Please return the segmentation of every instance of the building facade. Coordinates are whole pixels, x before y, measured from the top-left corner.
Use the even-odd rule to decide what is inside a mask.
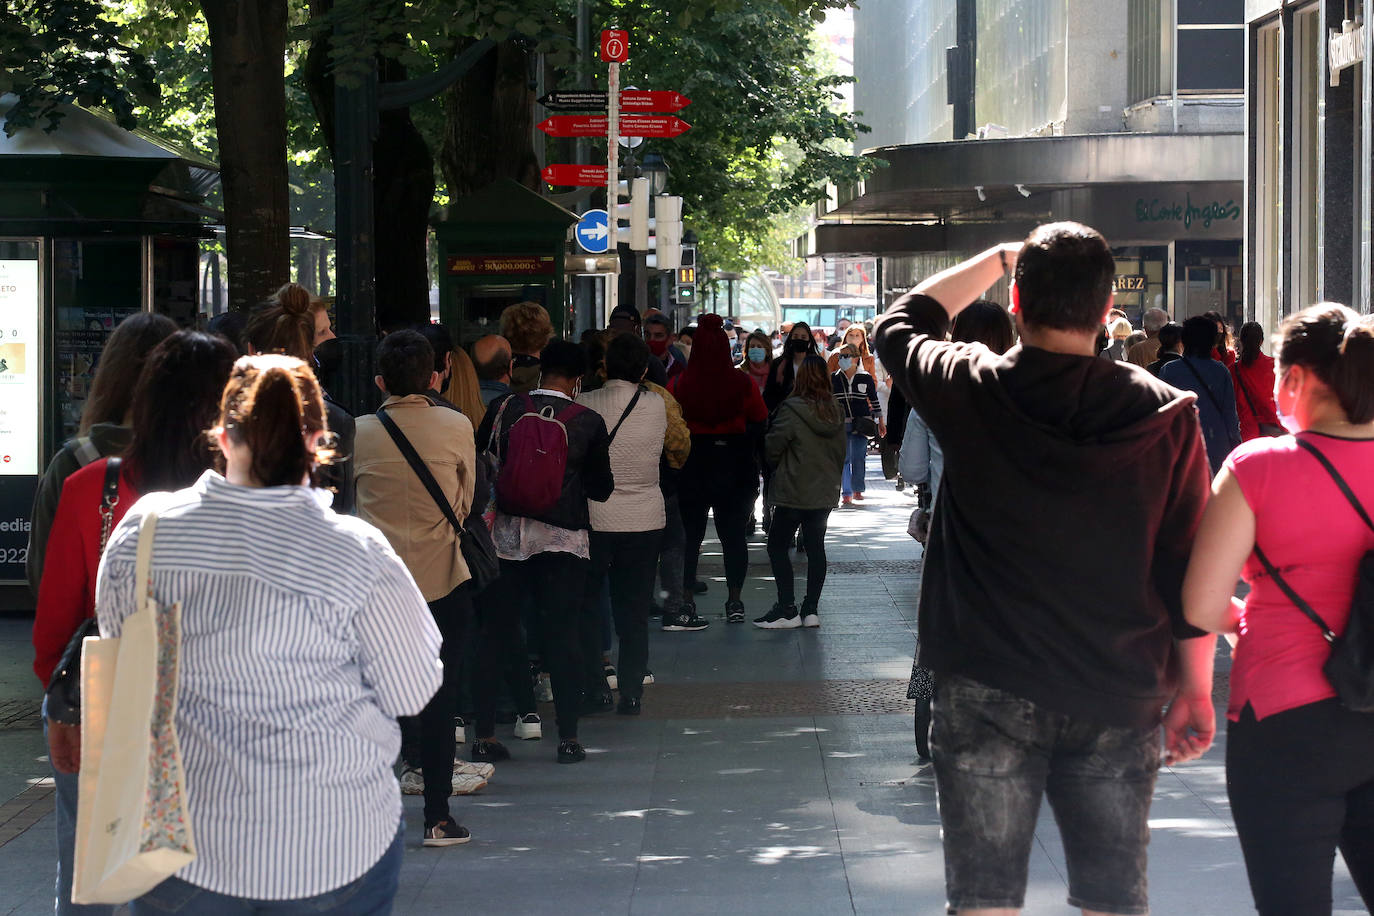
[[[1246,0],[1248,71],[1247,251],[1246,280],[1254,318],[1272,329],[1287,315],[1319,300],[1340,301],[1366,313],[1371,310],[1371,150],[1374,146],[1374,127],[1367,113],[1371,90],[1371,34],[1365,24],[1365,0]]]
[[[1040,222],[1074,218],[1104,231],[1119,259],[1118,303],[1137,321],[1145,308],[1162,305],[1178,319],[1216,309],[1237,326],[1244,317],[1246,284],[1242,256],[1245,160],[1245,0],[867,0],[855,10],[855,107],[860,120],[875,127],[866,154],[887,164],[858,186],[840,189],[818,213],[820,224],[807,240],[808,255],[879,255],[887,299],[948,263],[996,242],[1019,238]]]

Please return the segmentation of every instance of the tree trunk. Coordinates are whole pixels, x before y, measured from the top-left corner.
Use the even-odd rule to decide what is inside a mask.
[[[313,288],[316,271],[315,264],[315,249],[313,241],[300,239],[294,243],[294,256],[295,264],[294,271],[296,283],[307,288]]]
[[[211,44],[216,120],[225,213],[230,309],[244,312],[266,298],[290,277],[289,219],[284,61],[287,26],[286,0],[201,0]]]
[[[329,297],[331,288],[331,277],[329,260],[332,249],[332,244],[326,241],[319,241],[317,251],[318,282],[316,292],[321,297]]]
[[[429,321],[429,276],[426,261],[429,214],[434,195],[434,161],[430,149],[411,120],[409,109],[393,109],[380,112],[378,137],[374,145],[373,183],[376,304],[378,326],[385,329]],[[328,36],[313,41],[304,62],[307,88],[331,156],[334,151],[335,100],[333,76],[329,69]],[[406,69],[395,61],[378,58],[380,83],[406,80]],[[311,0],[311,15],[320,16],[332,9],[333,0]]]
[[[532,142],[534,94],[529,84],[527,51],[514,42],[499,43],[494,52],[487,54],[445,94],[445,132],[440,164],[451,197],[456,198],[471,194],[500,178],[511,178],[532,189],[537,189],[540,174]]]

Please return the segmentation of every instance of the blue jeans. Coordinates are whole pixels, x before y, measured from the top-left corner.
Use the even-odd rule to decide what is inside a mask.
[[[198,916],[238,916],[242,914],[333,914],[337,916],[388,916],[392,911],[403,855],[403,820],[393,841],[378,861],[360,877],[341,887],[317,896],[287,900],[257,900],[218,894],[195,886],[175,877],[167,879],[130,904],[132,916],[152,916],[165,913],[194,913]]]
[[[847,448],[842,474],[842,497],[848,497],[855,493],[863,494],[865,487],[867,450],[868,440],[864,436],[850,434],[847,439]]]
[[[57,849],[57,869],[54,912],[59,916],[102,916],[113,913],[115,907],[108,905],[75,905],[71,901],[74,849],[78,802],[79,774],[62,774],[53,769],[55,791],[55,818]],[[47,735],[47,717],[43,716],[45,739]]]

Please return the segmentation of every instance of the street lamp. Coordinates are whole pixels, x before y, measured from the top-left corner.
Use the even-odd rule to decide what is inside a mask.
[[[666,189],[669,171],[669,167],[662,155],[656,152],[648,152],[643,156],[638,170],[640,175],[649,179],[651,196],[661,195]]]

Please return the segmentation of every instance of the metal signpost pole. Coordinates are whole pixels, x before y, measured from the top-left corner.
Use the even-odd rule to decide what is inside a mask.
[[[613,61],[608,64],[607,133],[607,202],[606,209],[610,217],[608,221],[608,253],[612,256],[611,260],[618,265],[618,251],[616,207],[618,200],[618,163],[620,63]],[[618,270],[609,277],[606,289],[606,313],[608,318],[618,304],[619,280]]]

